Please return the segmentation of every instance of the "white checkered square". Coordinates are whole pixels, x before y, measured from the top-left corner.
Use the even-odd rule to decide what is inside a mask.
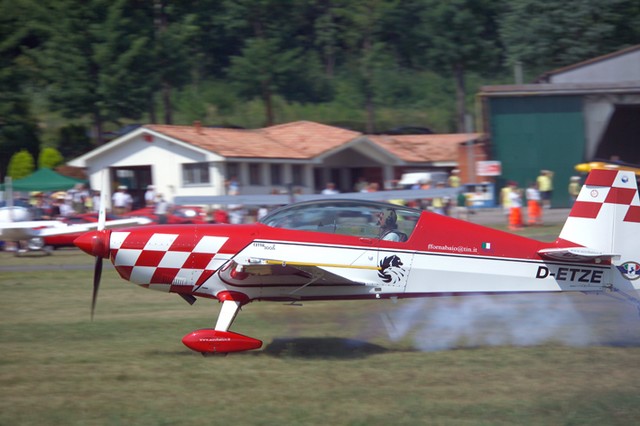
[[[172,234],[154,233],[145,245],[144,250],[167,251],[178,237],[178,234]]]
[[[120,249],[122,245],[125,240],[130,234],[130,232],[111,231],[110,242],[110,248],[113,249]]]
[[[217,270],[223,266],[227,261],[233,257],[232,255],[226,254],[222,254],[218,253],[213,257],[209,263],[206,268],[206,270]]]
[[[113,262],[115,266],[134,266],[136,263],[139,257],[143,250],[135,249],[119,249],[117,253]]]
[[[193,251],[195,253],[217,253],[224,244],[228,239],[228,237],[208,236],[203,236],[194,248]]]
[[[151,282],[151,279],[156,270],[156,267],[142,266],[137,266],[132,269],[130,280],[137,284],[146,284]]]
[[[158,266],[165,268],[181,268],[184,266],[185,262],[189,257],[191,253],[189,252],[183,252],[167,251],[163,257]]]

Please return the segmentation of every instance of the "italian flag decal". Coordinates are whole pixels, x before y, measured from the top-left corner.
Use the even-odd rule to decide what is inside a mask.
[[[491,250],[491,243],[489,242],[483,242],[482,245],[482,249],[485,250]]]

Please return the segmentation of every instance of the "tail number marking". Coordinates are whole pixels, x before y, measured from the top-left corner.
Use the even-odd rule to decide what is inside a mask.
[[[552,277],[559,281],[572,281],[584,283],[589,283],[602,284],[604,270],[598,270],[578,268],[562,267],[557,268],[557,270],[552,271],[547,267],[543,266],[539,266],[536,274],[536,278],[541,279]]]

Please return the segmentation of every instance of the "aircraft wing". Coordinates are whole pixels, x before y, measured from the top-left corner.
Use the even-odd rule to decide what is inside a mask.
[[[0,222],[0,240],[7,241],[20,241],[29,239],[38,236],[39,228],[50,229],[57,229],[61,230],[69,227],[66,223],[56,220],[47,220],[43,221],[27,221],[5,222]]]
[[[607,260],[618,259],[621,255],[610,253],[606,253],[585,247],[569,247],[567,248],[548,248],[539,250],[538,253],[543,257],[558,260],[579,262],[593,260],[598,258]]]
[[[29,221],[0,223],[0,240],[13,241],[22,241],[37,237],[43,237],[67,234],[87,232],[98,228],[98,222],[93,222],[70,225],[61,221],[54,220],[52,221]],[[114,228],[137,225],[143,225],[151,223],[151,219],[144,217],[133,217],[108,221],[105,222],[105,228]]]
[[[332,195],[314,194],[278,194],[234,195],[212,196],[178,196],[174,198],[174,203],[180,205],[213,205],[217,204],[224,205],[236,204],[239,205],[262,206],[284,205],[296,202],[317,200],[338,199],[348,199],[382,201],[397,200],[404,200],[427,199],[441,197],[456,198],[461,188],[452,188],[446,187],[444,188],[397,190],[370,192],[361,192],[341,193]]]

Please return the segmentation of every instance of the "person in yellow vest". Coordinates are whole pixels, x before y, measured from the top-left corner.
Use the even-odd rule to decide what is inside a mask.
[[[510,184],[509,182],[506,186],[501,189],[500,194],[500,202],[502,206],[504,215],[508,215],[510,211],[510,195],[511,189]]]
[[[538,186],[538,189],[540,192],[542,203],[543,208],[550,208],[551,204],[551,200],[553,188],[553,181],[552,183],[553,176],[553,172],[546,170],[541,170],[540,174],[537,178],[536,182]]]
[[[455,170],[452,170],[451,174],[448,179],[448,183],[449,187],[455,188],[459,187],[461,182],[458,169],[453,169]]]
[[[570,178],[570,182],[568,188],[569,195],[572,203],[574,203],[578,196],[581,189],[580,177],[578,176],[573,176]]]

